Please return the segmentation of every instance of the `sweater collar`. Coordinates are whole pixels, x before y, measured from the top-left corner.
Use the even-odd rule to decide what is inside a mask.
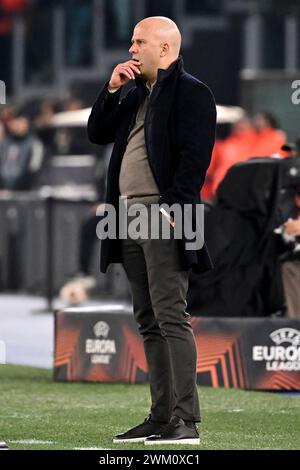
[[[184,65],[183,60],[181,54],[176,60],[171,63],[167,69],[163,69],[159,68],[157,74],[157,80],[154,85],[160,84],[159,85],[163,83],[166,80],[174,73],[178,72],[182,70]],[[135,80],[137,86],[140,87],[144,87],[146,86],[145,81],[142,77],[136,77]]]

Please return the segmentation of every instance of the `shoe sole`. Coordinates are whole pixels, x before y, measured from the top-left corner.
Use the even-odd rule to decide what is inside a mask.
[[[147,437],[141,437],[143,438],[139,437],[141,438],[122,439],[113,439],[113,443],[122,443],[139,442],[143,442],[145,441]]]
[[[185,438],[187,439],[170,440],[166,439],[156,440],[149,440],[145,439],[144,444],[147,445],[159,445],[174,444],[181,445],[179,444],[199,445],[200,443],[200,438]]]

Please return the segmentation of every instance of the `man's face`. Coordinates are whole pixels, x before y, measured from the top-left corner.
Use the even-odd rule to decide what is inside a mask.
[[[137,26],[134,30],[132,40],[132,44],[129,51],[133,59],[138,59],[141,63],[140,69],[143,77],[147,79],[153,78],[153,76],[156,76],[157,70],[160,66],[160,58],[161,46],[160,42],[153,31],[149,28],[142,26]]]

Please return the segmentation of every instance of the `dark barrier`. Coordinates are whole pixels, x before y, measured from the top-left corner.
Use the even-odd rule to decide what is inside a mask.
[[[198,349],[197,384],[215,387],[236,388],[255,390],[300,390],[300,321],[274,318],[257,319],[253,318],[214,318],[192,317],[191,321],[194,331]],[[54,380],[108,382],[141,383],[147,382],[147,366],[143,348],[143,344],[132,315],[131,308],[120,305],[108,305],[101,307],[79,308],[66,309],[56,313],[55,334]]]

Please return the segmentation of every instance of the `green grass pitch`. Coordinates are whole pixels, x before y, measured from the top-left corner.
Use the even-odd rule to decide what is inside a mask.
[[[199,387],[199,391],[202,408],[203,420],[200,426],[201,442],[200,446],[146,446],[142,443],[130,444],[113,444],[112,439],[114,435],[140,423],[149,414],[150,398],[148,385],[77,383],[53,382],[51,370],[9,365],[0,365],[0,441],[6,441],[11,449],[64,449],[87,448],[129,450],[137,449],[151,451],[164,449],[168,450],[187,449],[209,450],[226,449],[300,449],[300,396],[272,393]]]

